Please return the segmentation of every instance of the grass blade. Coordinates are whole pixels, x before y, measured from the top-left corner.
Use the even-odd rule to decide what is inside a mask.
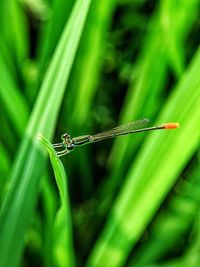
[[[38,137],[44,145],[47,150],[49,154],[56,181],[60,195],[61,205],[57,212],[54,224],[53,252],[54,259],[56,267],[74,266],[74,254],[72,246],[72,231],[70,211],[69,204],[69,198],[67,190],[67,182],[66,184],[67,179],[65,171],[62,163],[56,155],[56,153],[51,144],[48,140],[41,135],[38,136]]]
[[[23,246],[23,238],[28,224],[37,198],[39,183],[45,160],[44,154],[39,145],[36,139],[37,132],[40,132],[50,138],[52,136],[62,99],[64,94],[65,88],[73,62],[90,4],[90,0],[77,1],[69,21],[66,26],[41,87],[41,89],[27,128],[25,136],[19,151],[18,156],[13,169],[11,179],[12,183],[4,202],[0,216],[0,266],[12,267],[17,265]]]
[[[165,99],[161,97],[166,86],[167,66],[169,61],[172,65],[171,58],[171,50],[169,53],[169,45],[166,46],[166,35],[169,39],[169,42],[176,42],[177,40],[171,40],[172,37],[170,28],[168,28],[169,34],[165,34],[167,30],[164,23],[167,15],[167,21],[175,21],[174,30],[176,33],[176,38],[182,43],[175,44],[175,46],[181,46],[181,50],[179,47],[179,52],[182,53],[185,40],[197,14],[196,13],[198,2],[197,0],[189,1],[186,0],[181,7],[181,13],[179,7],[181,6],[176,6],[171,10],[165,2],[162,1],[154,13],[150,23],[150,30],[145,39],[143,48],[136,64],[139,75],[130,83],[130,87],[124,102],[124,107],[122,108],[120,121],[122,123],[132,121],[144,116],[153,119],[162,107],[164,103]],[[135,148],[141,141],[141,137],[139,136],[133,139],[128,137],[126,140],[116,139],[110,157],[110,164],[111,170],[114,175],[112,181],[108,183],[116,184],[119,179],[120,175],[124,174],[127,167],[128,156],[131,155]],[[176,64],[181,66],[185,59],[183,58]],[[175,56],[177,62],[183,55]],[[170,5],[174,7],[174,1],[169,0]],[[158,104],[158,99],[163,99]],[[181,19],[179,19],[180,13],[182,14]],[[175,68],[174,64],[171,68]],[[118,155],[116,160],[116,154]]]
[[[21,70],[20,66],[28,56],[29,52],[29,42],[28,35],[26,18],[24,12],[24,11],[21,6],[19,1],[4,1],[4,0],[0,2],[1,17],[2,33],[4,37],[6,45],[8,46],[9,50],[9,51],[12,55],[12,58],[14,58],[19,68],[17,69]],[[4,14],[8,15],[6,20],[2,19],[4,16]]]
[[[9,117],[9,118],[13,125],[16,130],[16,131],[19,136],[23,134],[25,128],[28,120],[29,110],[27,103],[25,99],[21,93],[17,85],[13,79],[7,67],[2,58],[0,54],[0,70],[1,68],[0,77],[1,82],[0,87],[0,94],[2,105],[6,111]],[[12,99],[12,101],[9,100]]]
[[[199,146],[200,134],[200,126],[199,122],[200,118],[200,78],[197,73],[200,67],[200,49],[194,58],[192,65],[185,74],[182,80],[175,90],[174,93],[166,104],[158,121],[165,121],[169,118],[180,122],[181,128],[176,131],[168,133],[164,132],[160,133],[150,133],[140,153],[134,162],[126,178],[126,182],[123,186],[109,217],[106,225],[89,259],[87,266],[106,266],[109,259],[109,267],[123,266],[131,249],[136,243],[147,225],[165,197],[175,182],[178,176]],[[185,140],[188,140],[186,144]]]

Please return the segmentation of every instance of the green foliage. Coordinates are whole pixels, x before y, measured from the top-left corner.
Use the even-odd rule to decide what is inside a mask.
[[[0,118],[1,122],[0,165],[0,267],[30,266],[61,267],[68,266],[107,267],[134,266],[138,267],[153,266],[200,266],[199,252],[200,232],[199,226],[200,184],[199,164],[200,118],[200,85],[199,14],[199,0],[165,1],[68,0],[56,1],[3,0],[0,4],[1,35],[0,40]],[[59,159],[49,141],[60,142],[60,135],[69,130],[72,136],[94,133],[120,124],[138,119],[147,117],[157,124],[172,121],[180,122],[181,128],[171,131],[155,131],[122,137],[82,147]],[[52,167],[48,165],[45,149],[49,152]],[[39,132],[41,141],[37,138]]]
[[[55,151],[50,143],[43,136],[39,135],[38,138],[45,146],[49,153],[56,181],[59,191],[61,201],[61,205],[55,217],[54,228],[53,240],[52,247],[52,251],[56,267],[57,266],[63,267],[66,266],[74,266],[73,252],[72,243],[72,233],[70,213],[68,192],[66,182],[67,178],[62,163],[56,155]]]

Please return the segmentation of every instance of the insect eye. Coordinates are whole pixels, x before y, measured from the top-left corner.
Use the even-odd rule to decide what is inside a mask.
[[[70,143],[67,145],[67,149],[72,150],[76,147],[75,146],[73,143]]]
[[[70,135],[67,133],[66,133],[61,136],[62,140],[69,140],[70,139]]]

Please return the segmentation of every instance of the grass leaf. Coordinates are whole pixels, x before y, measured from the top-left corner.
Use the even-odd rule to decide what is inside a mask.
[[[60,196],[61,204],[60,208],[57,212],[54,225],[53,249],[52,247],[55,264],[55,266],[61,267],[70,266],[74,266],[74,254],[72,246],[72,231],[70,211],[69,204],[69,199],[67,187],[67,179],[65,171],[62,163],[57,156],[55,151],[53,147],[49,141],[40,134],[38,137],[46,148],[49,154],[56,181]]]
[[[22,143],[12,173],[10,189],[7,194],[0,215],[0,252],[1,256],[0,261],[0,266],[12,267],[17,265],[19,258],[21,254],[24,240],[24,236],[37,198],[40,179],[44,165],[45,159],[44,154],[39,145],[36,139],[37,132],[40,132],[51,139],[62,100],[64,94],[65,88],[73,62],[90,4],[90,0],[84,1],[77,1],[70,18],[67,24],[47,72],[44,80],[32,114]]]
[[[131,248],[135,245],[145,228],[148,224],[169,191],[176,181],[178,176],[199,146],[200,134],[200,111],[199,107],[200,103],[200,78],[197,74],[200,67],[200,49],[196,54],[190,67],[174,91],[174,93],[166,104],[158,121],[164,121],[168,118],[174,120],[178,119],[182,127],[172,132],[150,133],[140,153],[132,165],[119,194],[110,214],[106,225],[92,252],[87,266],[104,266],[109,259],[110,267],[122,266],[127,258]]]

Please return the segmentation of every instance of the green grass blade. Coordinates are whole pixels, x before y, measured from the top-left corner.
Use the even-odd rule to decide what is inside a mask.
[[[70,94],[66,98],[66,102],[69,109],[71,113],[70,120],[67,121],[68,126],[72,128],[77,132],[83,129],[83,125],[91,118],[91,108],[96,90],[98,89],[98,85],[100,73],[103,63],[103,55],[105,52],[106,39],[108,30],[115,5],[115,0],[104,0],[102,1],[96,0],[92,3],[86,24],[86,26],[82,36],[80,46],[77,55],[77,59],[73,68],[73,72],[70,78],[69,89]],[[63,120],[66,121],[66,116],[64,116]],[[90,49],[87,49],[89,45]],[[77,90],[73,90],[74,87]]]
[[[20,67],[24,61],[28,56],[29,52],[29,43],[28,34],[27,23],[24,11],[19,1],[14,0],[10,1],[6,1],[2,0],[0,4],[1,21],[2,29],[2,35],[3,35],[5,39],[5,43],[6,43],[12,56],[16,61],[17,64],[16,64],[19,68],[20,71],[21,69]],[[6,13],[6,20],[1,18],[5,18],[4,17]]]
[[[106,225],[89,259],[87,266],[107,266],[108,260],[111,267],[123,266],[128,256],[131,249],[136,243],[167,194],[175,182],[178,176],[199,146],[200,134],[200,78],[198,74],[200,66],[200,49],[194,58],[193,62],[170,98],[159,117],[159,121],[165,121],[169,118],[180,122],[181,128],[171,132],[164,132],[150,133],[140,153],[132,165],[127,177],[109,217]]]
[[[42,72],[51,57],[51,56],[56,46],[56,44],[62,31],[65,24],[65,21],[68,19],[69,15],[74,3],[74,0],[66,0],[64,1],[53,1],[52,5],[51,14],[53,18],[48,21],[41,27],[39,35],[38,48],[38,52],[39,67]]]
[[[9,173],[10,169],[11,162],[10,161],[9,155],[4,146],[0,143],[0,163],[1,161],[0,168],[0,175],[1,173],[0,182],[0,205],[1,205],[3,198],[5,192],[4,191],[8,181],[7,181],[5,177],[7,177]]]
[[[60,195],[61,205],[57,212],[54,224],[54,228],[53,249],[53,253],[55,264],[55,266],[60,267],[70,266],[74,266],[74,254],[72,246],[72,229],[70,212],[69,203],[69,198],[67,190],[67,179],[65,171],[62,163],[56,155],[56,153],[51,144],[41,135],[38,137],[45,146],[49,154],[56,181]]]
[[[44,12],[44,16],[46,16],[46,20],[45,23],[41,23],[41,28],[39,29],[39,33],[36,51],[37,63],[37,71],[38,75],[37,79],[35,79],[33,83],[27,84],[26,90],[28,95],[30,99],[34,99],[37,93],[39,88],[38,88],[44,74],[48,65],[52,55],[55,50],[56,45],[63,30],[66,22],[69,18],[71,9],[72,9],[74,0],[66,1],[53,1],[50,8],[45,8]],[[28,3],[29,6],[33,3]]]
[[[168,7],[165,2],[161,2],[161,8],[160,5],[153,14],[153,17],[150,22],[150,28],[149,32],[144,40],[144,44],[136,64],[136,68],[138,69],[138,74],[130,85],[122,110],[121,109],[120,123],[128,122],[137,119],[141,116],[153,119],[162,107],[165,99],[161,97],[166,86],[167,64],[172,63],[171,60],[172,56],[168,46],[166,43],[166,38],[168,38],[170,42],[175,42],[175,47],[180,46],[179,50],[181,54],[184,49],[183,46],[189,30],[192,26],[197,14],[196,13],[198,2],[198,0],[189,1],[185,0],[181,6],[175,5],[173,0],[169,1],[173,7],[173,12]],[[125,139],[116,139],[111,153],[109,162],[111,170],[113,174],[113,179],[108,183],[112,183],[111,187],[118,182],[120,176],[124,174],[127,167],[127,163],[129,157],[141,141],[141,136],[135,136],[134,139],[130,136]],[[179,41],[177,45],[176,39],[172,41],[171,30],[169,26],[166,30],[164,23],[167,15],[167,21],[176,21],[173,31],[176,31],[176,37]],[[173,59],[177,61],[180,57],[180,62],[175,64],[182,65],[181,61],[185,61],[185,56],[179,55]],[[157,99],[161,99],[159,104]],[[167,29],[170,33],[166,34]],[[174,64],[171,68],[175,68]]]
[[[29,108],[25,98],[24,97],[21,93],[16,83],[16,82],[11,75],[8,69],[1,56],[0,54],[0,70],[1,68],[0,77],[1,82],[0,85],[0,96],[2,105],[4,108],[18,135],[20,136],[22,135],[27,123],[28,119],[29,112]]]
[[[50,175],[46,175],[43,180],[41,191],[42,203],[43,203],[44,211],[44,221],[43,219],[44,230],[42,234],[42,242],[41,240],[42,246],[42,256],[44,264],[44,267],[53,267],[52,247],[53,231],[54,219],[57,207],[57,195],[55,191],[56,191]]]
[[[177,255],[180,250],[182,246],[180,244],[182,243],[183,237],[187,235],[191,230],[193,224],[196,219],[199,208],[200,202],[199,190],[200,182],[200,166],[198,160],[193,168],[189,168],[189,175],[186,184],[184,178],[184,173],[182,177],[183,177],[175,188],[174,192],[172,193],[168,203],[165,207],[156,218],[153,223],[149,232],[150,232],[148,239],[143,244],[135,254],[129,262],[130,262],[129,266],[135,265],[135,267],[144,266],[151,263],[156,262],[160,262],[163,258],[167,257],[173,249],[173,248],[177,248]],[[184,244],[184,250],[186,249],[185,246],[188,244]],[[159,245],[161,244],[166,244],[163,246]]]
[[[49,138],[52,136],[65,88],[73,62],[90,4],[90,0],[77,1],[69,20],[67,24],[47,72],[43,81],[39,95],[29,122],[24,139],[19,152],[12,172],[11,181],[11,186],[3,205],[0,216],[0,266],[13,267],[17,265],[23,246],[23,239],[37,198],[39,183],[45,159],[44,154],[39,145],[36,139],[37,132],[40,132]]]

